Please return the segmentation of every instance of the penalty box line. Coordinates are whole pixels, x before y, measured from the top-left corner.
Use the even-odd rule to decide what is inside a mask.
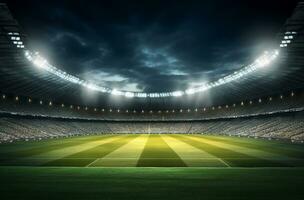
[[[222,159],[220,158],[216,158],[225,165],[230,168],[231,166],[226,162]]]
[[[222,159],[220,158],[183,158],[187,160],[187,159],[192,160],[218,160],[222,163],[227,167],[231,168],[231,166],[226,162]],[[133,160],[137,158],[98,158],[96,159],[84,167],[89,167],[101,159],[110,160]],[[140,159],[147,160],[170,160],[174,159],[174,160],[178,158],[142,158]]]
[[[98,158],[96,159],[92,162],[85,166],[85,167],[89,167],[100,159],[102,158]]]

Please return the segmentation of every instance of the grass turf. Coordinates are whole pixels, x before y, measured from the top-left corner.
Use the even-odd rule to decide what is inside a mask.
[[[244,199],[273,199],[277,200],[282,199],[303,199],[304,194],[303,189],[304,183],[303,178],[304,172],[304,168],[204,168],[75,168],[63,167],[59,168],[41,167],[1,167],[0,172],[1,180],[0,185],[1,199],[87,199],[133,199],[208,199],[231,199],[235,200]]]
[[[4,144],[0,145],[0,166],[46,166],[77,167],[122,166],[131,167],[135,166],[144,167],[213,167],[300,167],[304,166],[304,146],[300,144],[296,144],[284,143],[276,141],[268,141],[244,138],[212,136],[192,135],[135,135],[111,135],[78,137],[65,139],[59,139],[37,142],[21,142],[14,144]]]
[[[304,176],[304,145],[244,138],[194,135],[137,135],[110,135],[77,137],[64,139],[58,139],[36,142],[20,142],[13,144],[0,144],[0,185],[1,199],[140,199],[303,199]]]

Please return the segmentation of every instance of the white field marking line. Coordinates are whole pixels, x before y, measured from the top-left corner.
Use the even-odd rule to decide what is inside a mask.
[[[228,167],[231,168],[231,166],[226,162],[222,159],[221,158],[217,158],[217,159]]]
[[[98,158],[96,159],[92,162],[85,166],[85,167],[89,167],[100,159],[101,158]]]
[[[282,155],[268,152],[262,150],[258,150],[254,149],[231,144],[224,142],[212,141],[214,140],[204,138],[199,136],[198,137],[192,136],[189,137],[195,140],[202,142],[221,148],[230,150],[238,153],[245,154],[249,156],[255,157],[255,158],[276,160],[277,159],[289,160],[291,158]]]
[[[134,138],[122,146],[110,153],[103,157],[99,158],[99,162],[100,160],[101,164],[106,164],[102,162],[104,161],[115,160],[136,160],[136,162],[132,164],[135,166],[136,166],[142,152],[148,139],[148,136],[142,134]],[[117,155],[123,156],[125,154],[128,154],[133,153],[133,157],[117,157]]]

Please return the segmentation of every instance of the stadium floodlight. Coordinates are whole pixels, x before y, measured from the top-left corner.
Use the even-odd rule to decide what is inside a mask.
[[[125,92],[125,96],[130,98],[134,97],[134,93],[132,92]]]
[[[43,58],[39,56],[38,56],[34,58],[33,61],[34,65],[41,68],[47,68],[47,60],[46,60]]]
[[[185,95],[189,95],[205,91],[237,80],[261,68],[265,67],[269,65],[276,59],[280,52],[277,50],[266,52],[261,56],[257,58],[254,62],[245,66],[239,70],[225,76],[217,80],[211,82],[205,83],[197,87],[189,88],[185,90],[171,91],[167,92],[153,93],[136,92],[128,91],[123,91],[106,87],[101,86],[95,83],[90,82],[79,78],[68,73],[52,65],[44,58],[37,52],[33,52],[24,48],[24,44],[21,40],[19,33],[7,32],[13,44],[18,48],[24,49],[24,54],[28,61],[29,61],[36,66],[43,69],[56,76],[69,82],[88,88],[88,89],[117,96],[123,96],[129,98],[137,97],[138,98],[154,98],[173,97],[177,97]],[[284,48],[288,46],[292,41],[297,32],[293,31],[287,31],[283,37],[283,39],[279,45],[279,47]]]
[[[149,97],[155,98],[159,97],[159,94],[157,93],[151,93],[150,92]]]
[[[145,98],[147,97],[147,93],[136,93],[136,97]]]
[[[124,95],[124,92],[114,89],[111,91],[111,94],[116,95],[120,95],[118,96]]]
[[[261,67],[264,67],[268,65],[278,56],[279,52],[278,50],[273,51],[269,52],[266,52],[253,63],[233,73],[219,79],[215,81],[204,84],[198,87],[193,88],[189,88],[184,91],[176,91],[160,93],[144,93],[140,92],[120,91],[120,90],[103,87],[93,83],[86,81],[74,76],[67,73],[59,69],[48,63],[48,61],[41,56],[38,52],[33,53],[26,49],[25,53],[25,57],[31,62],[35,65],[46,70],[51,73],[65,80],[85,87],[92,90],[105,93],[109,93],[117,96],[134,97],[145,98],[149,97],[151,98],[168,97],[172,96],[173,97],[183,96],[184,94],[188,94],[188,95],[197,93],[202,92],[221,85],[234,81],[256,70]]]
[[[279,52],[278,50],[275,50],[273,54],[271,55],[270,56],[268,52],[265,52],[265,54],[257,59],[255,62],[256,66],[256,67],[260,68],[258,67],[264,67],[268,65],[278,56]]]
[[[181,96],[185,93],[182,91],[174,91],[173,93],[172,91],[172,96],[175,97]]]
[[[193,94],[197,91],[193,88],[189,88],[191,89],[188,89],[184,92],[187,94]]]
[[[270,62],[271,61],[267,58],[260,58],[256,60],[257,66],[258,67],[262,67],[267,66]]]

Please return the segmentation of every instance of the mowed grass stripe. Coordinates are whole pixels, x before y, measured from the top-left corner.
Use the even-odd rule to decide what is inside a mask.
[[[12,152],[5,155],[8,155],[16,157],[24,157],[31,156],[48,152],[60,149],[82,144],[88,142],[96,141],[97,140],[104,139],[109,137],[113,137],[113,135],[100,135],[98,136],[90,136],[78,138],[78,137],[66,139],[58,139],[55,141],[49,141],[47,142],[43,141],[42,144],[35,146],[31,148],[22,149],[18,148],[18,150]]]
[[[17,155],[12,155],[8,154],[1,158],[1,163],[0,165],[5,166],[14,165],[12,166],[20,165],[31,166],[42,165],[53,160],[61,158],[82,150],[93,147],[102,143],[107,142],[108,139],[113,140],[113,136],[108,135],[104,136],[93,137],[89,136],[78,138],[70,138],[70,142],[67,146],[65,142],[61,143],[60,144],[60,140],[57,141],[58,145],[53,150],[53,146],[50,149],[48,145],[44,140],[43,143],[44,145],[40,147],[41,149],[41,153],[38,153],[31,156]],[[55,145],[52,139],[49,144]],[[15,146],[11,147],[15,149]]]
[[[95,141],[98,139],[103,139],[110,136],[108,135],[101,135],[97,136],[83,136],[67,138],[53,139],[38,141],[20,142],[9,144],[0,144],[0,165],[4,166],[13,165],[31,165],[31,162],[27,158],[31,159],[35,159],[34,163],[38,163],[34,156],[55,150],[64,148],[84,143],[85,142]],[[49,159],[45,159],[47,163]]]
[[[283,166],[287,166],[270,160],[267,160],[255,157],[239,152],[232,150],[234,149],[221,148],[223,147],[212,145],[214,144],[207,143],[194,137],[190,136],[179,135],[175,137],[195,147],[203,150],[221,159],[230,166],[233,167],[266,167]]]
[[[216,140],[210,139],[205,138],[207,137],[196,136],[192,136],[190,137],[209,144],[227,149],[232,149],[237,152],[261,159],[268,160],[270,160],[274,162],[281,163],[282,165],[291,166],[303,166],[304,164],[303,160],[301,159],[297,159],[289,157],[285,155],[272,153],[265,151],[262,150],[264,149],[259,150],[254,148],[249,148],[237,145],[232,144],[228,141],[224,142],[220,142]]]
[[[149,135],[148,141],[147,141],[144,149],[137,164],[138,167],[185,167],[186,165],[173,149],[172,150],[168,144],[162,139],[160,135]]]
[[[28,157],[27,156],[24,160],[28,162],[32,161],[33,166],[34,165],[42,165],[49,162],[63,158],[76,153],[79,152],[87,150],[103,144],[109,142],[110,142],[120,137],[118,136],[114,136],[110,137],[103,137],[96,140],[94,140],[90,142],[85,142],[78,145],[76,145],[69,147],[62,147],[64,148],[54,150]],[[19,160],[22,161],[22,159]]]
[[[128,143],[119,148],[105,156],[105,157],[99,159],[95,162],[88,166],[93,167],[91,166],[97,167],[95,166],[104,167],[135,167],[145,146],[149,136],[150,135],[144,134],[132,140]]]
[[[284,155],[296,158],[304,158],[304,149],[302,144],[295,144],[278,141],[272,141],[259,139],[245,138],[234,137],[220,136],[201,136],[203,137],[221,142],[228,142],[231,144],[237,145],[245,147],[250,148],[261,150],[272,153]]]
[[[238,145],[231,144],[229,141],[222,142],[215,139],[208,139],[204,137],[198,136],[191,136],[190,138],[207,143],[212,145],[221,147],[227,149],[232,149],[237,152],[239,152],[255,157],[266,159],[287,159],[289,158],[283,155],[267,152],[262,150],[258,150],[253,148],[249,148]]]
[[[174,135],[161,135],[162,139],[175,151],[188,167],[224,167],[228,166],[226,165],[216,157],[204,151],[186,143],[180,140],[176,139]]]
[[[117,137],[113,137],[112,140],[108,140],[102,144],[99,145],[91,148],[86,149],[62,158],[60,159],[54,160],[45,164],[45,166],[88,166],[90,165],[98,159],[103,157],[119,148],[132,140],[137,137],[139,136],[137,135],[121,135]]]

